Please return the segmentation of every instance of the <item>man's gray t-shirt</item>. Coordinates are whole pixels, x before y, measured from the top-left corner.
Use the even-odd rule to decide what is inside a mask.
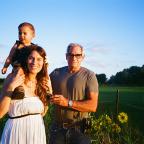
[[[58,94],[62,95],[67,98],[73,100],[84,100],[88,99],[87,95],[87,92],[98,92],[98,85],[95,73],[83,67],[80,68],[80,70],[74,73],[70,73],[67,66],[65,67],[59,68],[54,70],[50,75],[51,81],[52,82],[53,94]],[[63,119],[74,119],[73,116],[73,114],[74,112],[76,116],[78,112],[74,111],[76,110],[68,109],[66,110],[65,108],[58,106],[56,106],[56,111],[55,115],[56,115],[55,119],[59,120],[58,121],[62,118]]]

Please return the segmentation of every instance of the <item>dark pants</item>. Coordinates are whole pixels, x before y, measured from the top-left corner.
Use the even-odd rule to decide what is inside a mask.
[[[66,129],[55,127],[53,126],[51,129],[50,133],[50,137],[49,144],[88,144],[92,143],[90,142],[90,138],[89,138],[82,133],[79,129],[74,128]]]

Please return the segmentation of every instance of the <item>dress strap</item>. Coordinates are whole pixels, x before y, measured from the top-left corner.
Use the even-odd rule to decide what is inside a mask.
[[[31,115],[37,115],[41,113],[30,113],[32,114],[28,114],[17,116],[13,117],[9,116],[8,115],[9,119],[13,119],[20,118]]]

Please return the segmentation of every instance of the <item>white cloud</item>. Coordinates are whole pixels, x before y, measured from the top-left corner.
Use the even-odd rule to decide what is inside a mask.
[[[108,44],[99,43],[95,42],[90,42],[92,43],[88,43],[86,44],[84,49],[85,49],[87,55],[87,53],[100,54],[104,54],[104,55],[108,54],[113,50],[110,48],[108,48]]]

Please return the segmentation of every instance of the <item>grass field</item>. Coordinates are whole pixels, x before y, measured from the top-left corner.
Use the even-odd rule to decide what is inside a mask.
[[[144,133],[144,123],[143,125],[144,117],[144,87],[111,87],[105,86],[107,87],[102,86],[99,90],[99,101],[98,108],[96,114],[96,116],[103,113],[108,113],[113,115],[116,111],[116,104],[117,90],[119,90],[119,96],[118,111],[121,112],[123,112],[122,111],[127,113],[129,117],[129,121],[131,125],[137,128],[142,132]],[[6,118],[4,118],[0,120],[0,137],[1,135],[2,129]],[[1,89],[1,85],[0,87]]]
[[[110,114],[116,113],[116,106],[117,90],[119,90],[119,96],[118,111],[121,112],[123,111],[127,113],[129,117],[130,124],[138,128],[144,133],[144,127],[143,123],[144,119],[144,87],[100,87],[99,98],[99,105],[97,111],[97,115],[102,113],[107,112]]]

